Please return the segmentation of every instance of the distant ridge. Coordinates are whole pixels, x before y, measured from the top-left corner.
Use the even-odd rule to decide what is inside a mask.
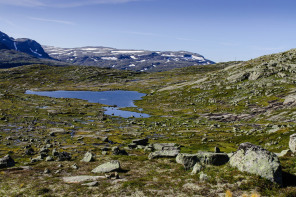
[[[39,43],[33,40],[26,38],[21,38],[15,39],[0,31],[0,49],[10,49],[26,53],[27,54],[31,55],[38,58],[44,58],[51,59],[51,57],[47,54]]]
[[[73,64],[79,65],[94,66],[112,68],[124,70],[145,71],[152,71],[150,72],[170,70],[175,68],[179,68],[196,65],[203,65],[214,64],[214,62],[205,58],[200,54],[184,51],[156,51],[140,50],[118,49],[107,47],[91,47],[69,48],[61,48],[49,46],[43,46],[44,50],[52,57],[61,61]]]

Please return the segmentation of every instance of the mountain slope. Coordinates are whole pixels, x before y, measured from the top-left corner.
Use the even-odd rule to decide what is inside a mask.
[[[0,49],[3,48],[11,49],[25,53],[26,53],[35,57],[40,58],[44,58],[51,59],[49,55],[44,51],[42,47],[39,43],[35,41],[30,39],[24,38],[15,39],[2,32],[0,32],[0,42],[2,46],[2,47],[0,45]]]
[[[72,63],[78,65],[105,67],[119,69],[123,70],[146,71],[161,71],[170,70],[174,68],[180,68],[195,65],[204,65],[213,64],[214,62],[206,59],[202,56],[198,54],[184,51],[174,52],[168,51],[162,52],[158,51],[136,50],[121,50],[113,48],[103,47],[92,47],[70,48],[60,48],[48,46],[43,46],[44,49],[50,56],[65,62]]]

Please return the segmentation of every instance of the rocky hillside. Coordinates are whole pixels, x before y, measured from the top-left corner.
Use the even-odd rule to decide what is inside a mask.
[[[91,196],[278,196],[286,197],[296,196],[296,93],[295,88],[296,50],[292,49],[286,52],[264,56],[245,62],[229,62],[210,65],[186,67],[164,72],[138,72],[83,66],[56,67],[43,65],[34,65],[0,70],[0,179],[0,196],[50,196],[54,195]],[[131,107],[122,109],[149,114],[149,118],[123,118],[104,114],[104,105],[83,100],[64,98],[53,98],[24,94],[27,89],[36,91],[65,90],[86,90],[93,91],[116,90],[132,90],[148,94],[134,104],[140,108]]]
[[[0,48],[5,48],[11,49],[25,53],[33,56],[39,58],[50,58],[48,54],[44,51],[41,45],[37,42],[33,40],[25,38],[21,38],[15,39],[9,36],[2,32],[0,32],[0,42],[2,46],[2,47],[0,45]]]
[[[167,51],[163,52],[157,51],[135,50],[121,50],[112,48],[104,47],[92,47],[70,48],[60,48],[47,46],[43,46],[44,50],[52,57],[62,61],[79,65],[94,66],[112,68],[124,70],[145,71],[161,71],[170,70],[174,68],[188,67],[194,65],[204,65],[213,64],[214,62],[206,59],[202,56],[198,54],[184,51],[174,52]]]

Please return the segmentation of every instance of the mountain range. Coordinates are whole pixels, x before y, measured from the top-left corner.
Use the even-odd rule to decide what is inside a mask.
[[[124,70],[145,71],[159,71],[170,70],[174,68],[178,68],[196,65],[204,65],[213,64],[214,62],[206,59],[202,56],[200,54],[183,51],[159,51],[137,50],[130,50],[118,49],[107,47],[91,47],[69,48],[60,48],[49,46],[43,46],[44,50],[52,57],[61,61],[77,65],[95,66],[112,68]]]
[[[5,68],[30,64],[43,64],[45,63],[51,65],[72,65],[95,66],[105,68],[111,68],[123,70],[144,71],[148,71],[152,72],[159,71],[163,71],[196,65],[204,65],[213,64],[214,62],[203,57],[202,55],[185,51],[159,51],[137,50],[125,50],[108,47],[91,47],[69,48],[62,48],[50,46],[42,46],[34,40],[26,38],[21,38],[15,39],[0,31],[0,60],[1,58],[0,64],[1,68]]]

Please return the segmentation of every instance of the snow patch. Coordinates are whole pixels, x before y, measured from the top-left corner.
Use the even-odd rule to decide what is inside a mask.
[[[30,47],[31,52],[41,57],[43,55],[39,53],[38,53],[36,48],[36,51],[33,51]]]
[[[127,53],[142,53],[145,51],[111,51],[111,53],[124,53],[122,54]]]
[[[203,57],[192,55],[192,59],[195,60],[205,61],[205,59]]]
[[[118,60],[118,58],[114,57],[103,57],[100,59],[107,60]]]
[[[15,50],[19,50],[18,49],[16,45],[16,42],[14,42],[14,43]],[[32,49],[31,48],[31,50],[32,50]]]

